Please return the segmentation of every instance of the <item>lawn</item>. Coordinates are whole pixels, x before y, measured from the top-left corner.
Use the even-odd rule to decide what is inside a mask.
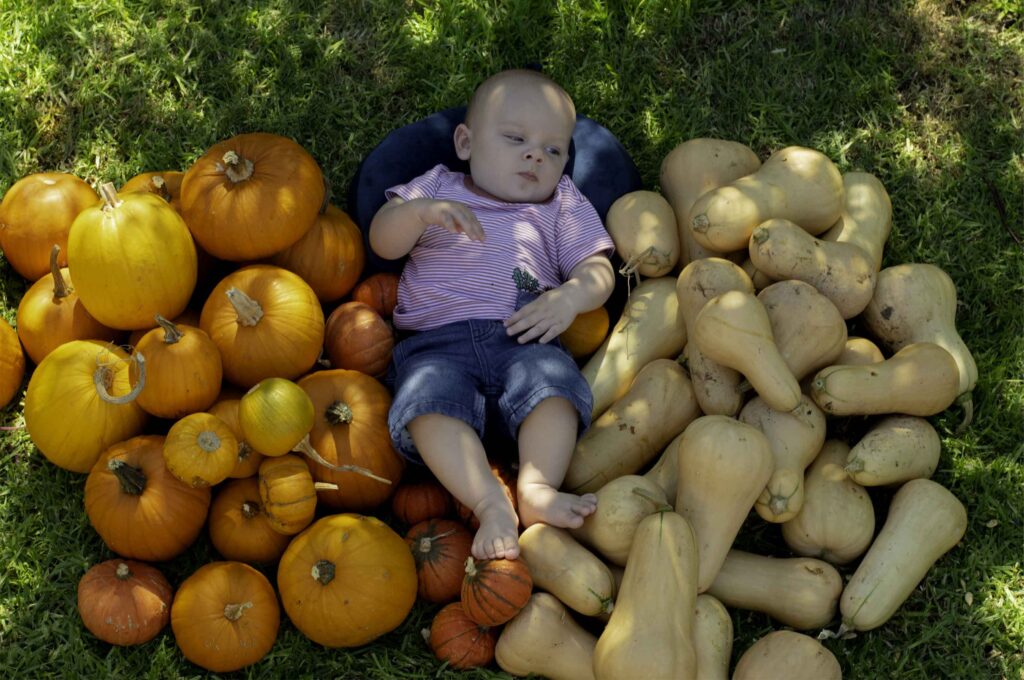
[[[66,171],[88,180],[121,183],[143,170],[186,169],[209,145],[238,133],[263,130],[294,138],[317,158],[340,206],[360,160],[392,129],[466,100],[477,82],[496,70],[537,61],[574,96],[578,111],[609,127],[633,157],[647,188],[657,189],[660,161],[675,145],[693,137],[715,137],[744,142],[763,158],[793,143],[821,150],[844,171],[861,170],[876,174],[891,195],[895,217],[884,263],[930,262],[950,273],[959,293],[957,324],[979,367],[972,425],[960,434],[957,407],[931,419],[943,439],[941,463],[935,477],[966,505],[970,522],[962,544],[943,557],[897,614],[881,628],[852,639],[825,641],[849,678],[1024,678],[1024,128],[1024,8],[1018,0],[978,2],[735,2],[540,0],[404,0],[256,0],[249,2],[74,0],[5,0],[0,6],[0,191],[33,171]],[[179,654],[170,629],[139,649],[113,648],[85,632],[76,614],[75,585],[88,566],[112,556],[90,526],[81,507],[85,476],[62,471],[42,458],[22,431],[0,432],[0,664],[8,677],[191,677],[205,674]],[[502,677],[496,668],[460,674],[440,667],[420,637],[435,609],[419,606],[398,630],[361,649],[327,650],[305,639],[286,621],[270,655],[244,672],[247,677]],[[734,660],[757,638],[776,626],[765,615],[734,611]],[[173,585],[216,556],[204,538],[184,555],[161,566]],[[27,284],[0,258],[0,312],[11,324]],[[741,546],[786,555],[776,527],[752,520],[740,538]],[[22,423],[20,396],[0,414],[0,427]]]

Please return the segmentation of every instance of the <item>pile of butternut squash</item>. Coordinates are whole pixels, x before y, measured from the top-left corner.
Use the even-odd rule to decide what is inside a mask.
[[[522,535],[522,557],[538,577],[532,602],[503,629],[497,645],[497,664],[515,675],[534,673],[557,679],[729,678],[733,636],[730,608],[764,612],[782,628],[758,640],[734,666],[732,678],[840,679],[841,665],[818,639],[871,630],[886,623],[938,559],[958,543],[966,530],[966,509],[952,493],[929,478],[940,464],[940,438],[928,419],[959,401],[966,409],[978,375],[973,358],[955,329],[956,290],[949,276],[933,264],[911,263],[881,268],[893,214],[890,199],[880,180],[866,172],[841,173],[827,156],[797,145],[779,150],[763,162],[740,142],[696,138],[678,145],[661,164],[661,193],[644,191],[623,196],[610,210],[607,225],[623,261],[622,275],[635,277],[625,310],[582,369],[594,393],[593,425],[579,440],[563,488],[598,495],[598,510],[575,531],[533,526]],[[733,545],[744,523],[779,523],[782,540],[773,555],[752,554]],[[869,487],[897,488],[878,532]],[[835,434],[843,416],[856,416],[867,431],[858,441],[844,441]],[[858,318],[873,337],[851,337],[847,323]]]

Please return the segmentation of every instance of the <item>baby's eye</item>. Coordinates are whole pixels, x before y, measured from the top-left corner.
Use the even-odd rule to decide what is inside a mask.
[[[504,134],[505,138],[512,142],[521,143],[523,140],[522,136],[511,134]]]
[[[559,148],[555,147],[548,147],[547,152],[551,155],[556,157],[561,155],[561,151]]]

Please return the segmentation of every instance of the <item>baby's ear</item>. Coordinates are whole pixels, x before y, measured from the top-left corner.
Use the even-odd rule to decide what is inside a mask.
[[[455,129],[453,137],[456,153],[459,159],[465,161],[470,160],[471,135],[471,131],[464,123],[460,123]]]

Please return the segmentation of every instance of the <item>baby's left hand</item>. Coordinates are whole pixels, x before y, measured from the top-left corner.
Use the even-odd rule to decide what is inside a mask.
[[[542,293],[537,299],[522,307],[506,319],[504,323],[508,336],[520,334],[518,341],[521,345],[538,338],[540,343],[548,343],[566,330],[578,314],[570,296],[563,290],[555,288]]]

